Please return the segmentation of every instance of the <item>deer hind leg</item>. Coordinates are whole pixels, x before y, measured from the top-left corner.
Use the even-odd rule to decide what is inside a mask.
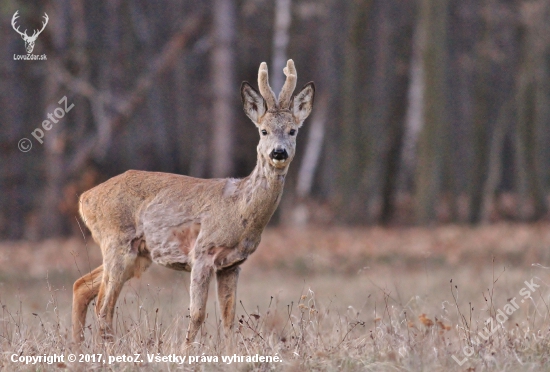
[[[83,276],[76,281],[73,286],[73,297],[72,320],[72,325],[73,341],[78,344],[84,340],[84,331],[88,305],[98,294],[103,272],[103,264],[90,273]]]
[[[236,309],[236,299],[237,285],[240,267],[236,267],[230,268],[216,272],[218,301],[223,324],[226,346],[230,353],[232,350],[232,343],[233,337],[232,333],[234,320]]]
[[[112,326],[115,306],[118,298],[125,282],[135,275],[138,255],[134,252],[127,252],[121,255],[120,251],[113,254],[104,256],[104,271],[98,295],[98,299],[96,305],[96,314],[98,318],[100,334],[104,339],[112,339],[113,335],[113,330]]]
[[[186,337],[186,346],[189,346],[194,340],[205,318],[206,310],[206,305],[210,280],[213,272],[213,267],[205,262],[195,262],[191,270],[190,301],[190,321]]]

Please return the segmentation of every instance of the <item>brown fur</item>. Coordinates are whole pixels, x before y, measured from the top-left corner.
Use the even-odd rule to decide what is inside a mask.
[[[297,131],[312,109],[314,92],[313,83],[306,85],[286,109],[276,109],[276,103],[266,104],[264,98],[247,83],[243,83],[241,91],[245,111],[260,130],[257,165],[251,175],[242,179],[199,179],[180,175],[154,172],[130,171],[115,177],[82,194],[80,201],[80,214],[103,252],[103,265],[76,281],[73,290],[73,338],[77,343],[83,340],[87,305],[97,295],[96,312],[103,337],[112,337],[112,321],[117,298],[125,282],[134,276],[138,277],[153,262],[173,269],[191,271],[191,284],[190,321],[187,333],[187,345],[193,341],[204,319],[209,282],[212,276],[216,275],[219,304],[226,336],[229,342],[235,313],[236,295],[239,266],[258,246],[262,232],[277,207],[281,197],[288,166],[294,156],[296,135],[290,131]],[[269,156],[274,149],[284,149],[288,154],[288,159],[276,162]],[[265,72],[264,89],[271,93],[270,100],[275,100],[267,81],[267,66],[259,68],[260,78]],[[290,96],[289,90],[295,82],[286,83],[284,96]],[[288,61],[287,70],[294,70],[293,61]]]

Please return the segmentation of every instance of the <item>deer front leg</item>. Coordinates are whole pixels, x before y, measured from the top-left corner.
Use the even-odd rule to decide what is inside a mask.
[[[216,272],[218,301],[223,325],[226,344],[228,351],[232,351],[232,343],[233,337],[232,333],[236,307],[236,299],[237,285],[240,268],[239,266],[227,269]]]
[[[190,321],[187,332],[186,339],[186,346],[189,346],[194,340],[205,318],[206,309],[206,305],[210,280],[213,272],[213,268],[211,264],[197,260],[193,266],[191,272],[190,297]]]

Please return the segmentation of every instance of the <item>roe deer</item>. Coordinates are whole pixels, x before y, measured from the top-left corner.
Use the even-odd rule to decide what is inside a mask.
[[[265,62],[260,65],[258,77],[259,93],[246,81],[241,84],[241,94],[245,113],[259,129],[260,139],[257,149],[257,165],[248,177],[241,179],[200,179],[173,174],[132,170],[112,178],[84,193],[80,198],[80,214],[102,251],[104,264],[74,282],[72,320],[74,342],[79,343],[83,340],[87,308],[93,297],[98,297],[95,310],[101,334],[106,338],[113,337],[112,323],[116,301],[125,282],[134,276],[138,277],[153,261],[170,269],[190,271],[190,321],[186,336],[186,346],[192,343],[205,317],[206,304],[210,278],[216,274],[218,299],[226,340],[229,344],[236,308],[236,293],[239,267],[258,246],[262,232],[279,204],[288,168],[295,154],[297,131],[312,110],[315,90],[313,82],[308,83],[297,95],[292,96],[296,84],[297,76],[293,61],[289,60],[284,70],[286,80],[277,100],[268,82],[268,71]]]

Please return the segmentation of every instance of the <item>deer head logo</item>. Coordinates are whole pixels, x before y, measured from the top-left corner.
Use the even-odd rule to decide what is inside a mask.
[[[16,27],[16,20],[19,16],[17,10],[12,18],[11,24],[13,28],[16,32],[20,34],[25,43],[25,47],[28,54],[31,54],[34,48],[36,39],[45,28],[48,22],[49,18],[46,12],[44,16],[45,21],[42,24],[42,29],[39,31],[35,30],[31,36],[27,35],[26,30],[23,32],[19,32],[19,26]]]

